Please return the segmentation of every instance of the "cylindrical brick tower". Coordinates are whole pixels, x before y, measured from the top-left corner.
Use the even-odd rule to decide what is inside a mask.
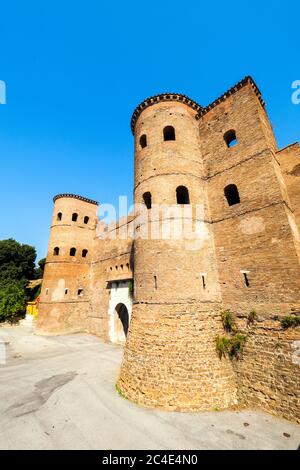
[[[128,398],[145,406],[186,411],[211,409],[215,407],[223,408],[235,403],[236,389],[231,364],[226,360],[220,362],[216,352],[215,337],[222,332],[220,317],[220,296],[215,255],[201,154],[198,125],[195,117],[201,106],[185,96],[177,94],[164,94],[147,99],[136,108],[131,123],[135,139],[135,185],[134,194],[135,204],[144,208],[136,210],[136,230],[134,246],[134,299],[133,312],[118,385],[123,394]],[[151,222],[146,229],[147,218]]]
[[[89,310],[90,294],[89,289],[90,269],[97,216],[98,203],[92,200],[72,194],[61,194],[54,197],[54,207],[47,255],[40,302],[37,327],[37,333],[67,333],[81,331],[84,327]]]

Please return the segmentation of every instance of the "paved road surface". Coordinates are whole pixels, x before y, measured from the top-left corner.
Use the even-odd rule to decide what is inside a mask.
[[[9,341],[6,365],[0,365],[0,449],[102,449],[106,450],[125,449],[296,449],[300,442],[300,426],[288,422],[258,411],[187,413],[164,412],[142,408],[124,399],[117,394],[114,387],[122,356],[122,348],[111,344],[106,344],[98,338],[87,334],[53,337],[34,336],[31,327],[21,326],[15,327],[0,328],[0,340]]]

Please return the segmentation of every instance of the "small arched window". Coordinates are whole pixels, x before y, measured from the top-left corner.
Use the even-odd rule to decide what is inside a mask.
[[[178,188],[177,186],[176,192],[177,204],[190,204],[189,194],[188,189],[184,186],[179,186]]]
[[[57,221],[61,221],[62,219],[62,213],[60,212],[58,213],[57,214]]]
[[[84,218],[84,224],[88,224],[89,220],[89,218],[90,217],[86,216]]]
[[[82,252],[82,257],[85,258],[87,256],[88,252],[88,250],[87,249],[83,249]]]
[[[60,255],[59,254],[59,247],[54,247],[53,251],[53,255],[56,256]]]
[[[224,194],[227,200],[229,206],[231,206],[240,203],[240,198],[237,186],[233,184],[230,184],[224,188]]]
[[[152,197],[150,192],[145,192],[143,195],[143,199],[145,206],[146,204],[147,209],[151,209],[152,203]]]
[[[78,218],[78,214],[77,213],[73,213],[72,216],[72,221],[75,222],[76,222]]]
[[[237,144],[237,139],[235,130],[231,129],[226,132],[225,133],[223,137],[226,144],[228,148],[230,148]]]
[[[76,248],[72,247],[70,250],[70,256],[75,256],[76,254]]]
[[[141,134],[140,140],[139,140],[141,148],[145,148],[147,145],[147,137],[144,133],[142,136]]]
[[[175,130],[173,126],[166,126],[163,131],[164,139],[164,141],[174,141],[175,139]]]

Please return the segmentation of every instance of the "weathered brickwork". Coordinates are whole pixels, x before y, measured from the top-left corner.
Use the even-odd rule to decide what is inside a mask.
[[[136,108],[131,121],[135,154],[134,187],[135,215],[107,227],[97,218],[97,202],[76,196],[62,195],[55,198],[54,209],[38,324],[39,333],[51,334],[87,331],[113,341],[120,338],[120,324],[127,338],[117,387],[125,397],[143,406],[182,411],[221,409],[233,406],[257,407],[300,423],[300,327],[283,328],[281,321],[285,315],[300,315],[300,188],[300,146],[295,143],[279,151],[259,90],[252,79],[248,77],[205,108],[183,95],[165,94],[147,99]],[[216,350],[216,337],[226,336],[220,314],[228,309],[236,319],[238,330],[246,338],[242,353],[236,358],[220,357]],[[72,221],[72,213],[78,213],[78,221]],[[69,254],[72,247],[76,248],[75,256]],[[134,284],[134,292],[126,292]]]

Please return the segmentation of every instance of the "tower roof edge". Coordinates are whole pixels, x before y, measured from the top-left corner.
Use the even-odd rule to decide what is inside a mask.
[[[189,106],[199,113],[202,109],[201,105],[200,105],[195,101],[191,99],[187,96],[183,94],[175,93],[164,93],[149,97],[142,101],[135,109],[132,115],[130,126],[134,136],[136,122],[142,111],[148,107],[160,102],[169,101],[175,101],[183,103]]]
[[[72,198],[80,200],[84,202],[85,202],[96,205],[98,206],[99,204],[98,202],[88,198],[78,195],[67,193],[64,193],[56,195],[53,197],[53,201],[54,203],[57,199],[64,198]]]
[[[200,110],[196,116],[196,119],[200,119],[201,117],[207,113],[216,106],[226,99],[231,95],[232,95],[242,88],[246,85],[249,84],[251,85],[261,104],[264,109],[265,107],[265,103],[263,99],[262,98],[261,93],[253,78],[249,75],[245,77],[235,85],[228,90],[219,97],[205,107]]]

